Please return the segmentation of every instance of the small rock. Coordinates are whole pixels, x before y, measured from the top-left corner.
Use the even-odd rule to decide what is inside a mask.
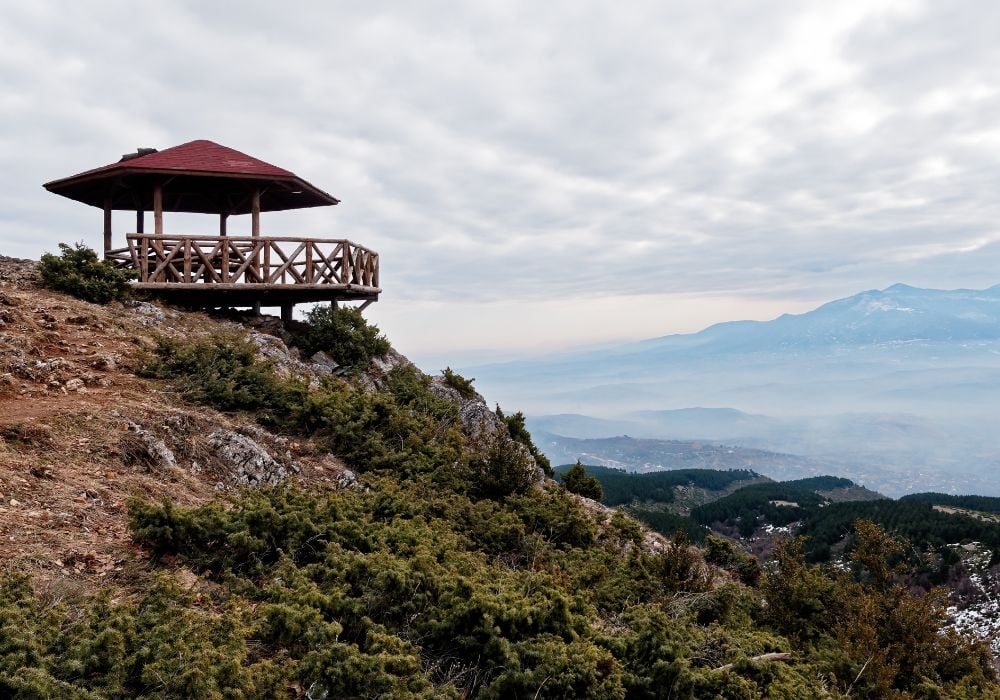
[[[375,393],[382,390],[386,387],[388,376],[398,366],[412,366],[411,362],[404,356],[394,349],[390,349],[384,357],[373,358],[369,365],[356,379],[361,388],[370,393]]]
[[[362,487],[355,473],[349,469],[344,468],[337,474],[333,477],[333,481],[339,489],[361,490]]]
[[[110,354],[98,356],[91,361],[91,366],[100,371],[112,371],[116,369],[117,365],[117,358],[113,355]]]
[[[344,369],[331,357],[326,353],[322,351],[318,351],[310,357],[311,368],[316,374],[321,375],[335,374],[342,375],[346,373]]]
[[[143,464],[148,467],[158,466],[163,467],[176,467],[176,457],[166,444],[153,433],[143,428],[132,421],[128,421],[128,432],[121,437],[119,445],[123,460],[126,464],[135,463]]]
[[[162,309],[148,302],[133,300],[123,302],[123,305],[133,310],[138,317],[136,320],[143,326],[159,325],[165,321],[167,317],[167,313]]]
[[[208,435],[208,444],[217,451],[217,455],[225,464],[230,475],[229,482],[239,486],[277,485],[289,476],[288,470],[278,462],[258,443],[249,437],[232,431],[220,430]]]
[[[290,350],[286,344],[278,337],[252,330],[249,334],[249,339],[254,345],[259,355],[271,362],[276,372],[281,376],[303,380],[312,386],[317,386],[322,375],[331,373],[328,369],[320,370],[317,366],[301,361],[297,350]]]
[[[72,378],[65,383],[65,389],[72,392],[78,391],[84,388],[85,385],[83,380],[79,378]]]

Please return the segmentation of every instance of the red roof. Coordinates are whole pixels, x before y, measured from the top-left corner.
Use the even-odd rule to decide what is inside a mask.
[[[132,158],[83,172],[65,179],[74,179],[81,176],[116,170],[142,170],[159,171],[170,170],[219,174],[285,178],[295,177],[294,173],[236,150],[208,140],[196,140],[146,155]]]
[[[270,211],[337,204],[339,200],[287,170],[209,140],[197,140],[143,155],[126,156],[120,161],[44,184],[49,191],[101,208],[110,197],[113,209],[150,210],[152,185],[164,176],[169,178],[164,188],[164,211],[247,213],[249,205],[245,195],[248,189],[243,183],[249,180],[269,183],[263,187],[261,205],[262,211]]]

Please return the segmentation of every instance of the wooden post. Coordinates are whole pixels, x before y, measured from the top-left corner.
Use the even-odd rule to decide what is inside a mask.
[[[155,236],[163,236],[163,198],[162,185],[158,183],[154,186],[153,195],[154,219],[154,232]],[[157,255],[157,264],[162,256],[163,251],[162,244],[162,240],[154,240],[152,247]]]
[[[252,237],[259,237],[260,233],[260,190],[257,189],[253,191],[251,210],[251,233]]]
[[[105,198],[104,207],[103,234],[104,254],[106,260],[112,247],[112,201],[110,195]]]
[[[145,282],[148,280],[149,266],[149,239],[143,236],[140,240],[140,254],[139,258],[140,262],[139,277],[140,282]]]
[[[228,242],[223,241],[223,248],[225,252],[222,257],[221,268],[227,271],[222,273],[221,279],[224,283],[228,278]],[[224,239],[227,238],[227,222],[229,214],[225,212],[220,212],[219,227],[219,236]]]
[[[163,236],[163,196],[162,185],[156,184],[153,191],[154,223],[154,232],[156,236]]]
[[[286,323],[293,320],[293,316],[294,304],[282,304],[281,307],[281,320]]]
[[[352,280],[352,266],[350,242],[346,240],[343,243],[342,269],[343,279],[343,284],[350,285]]]
[[[190,238],[185,238],[183,241],[183,282],[187,283],[194,281],[191,279],[192,269],[192,242]]]
[[[251,209],[251,234],[253,238],[259,238],[260,234],[260,188],[254,190],[252,198]],[[254,241],[252,254],[254,258],[252,266],[256,279],[260,281],[260,272],[259,249],[258,244]],[[255,314],[260,315],[260,301],[253,303],[253,310]]]
[[[136,210],[136,233],[144,233],[144,212],[141,208]]]

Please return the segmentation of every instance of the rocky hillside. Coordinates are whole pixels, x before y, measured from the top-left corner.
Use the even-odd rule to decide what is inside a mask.
[[[194,506],[243,488],[286,483],[332,488],[357,487],[356,476],[340,459],[305,438],[292,439],[271,433],[246,414],[223,412],[182,400],[172,385],[136,375],[138,363],[164,338],[189,342],[225,334],[244,335],[281,376],[317,386],[326,376],[339,374],[336,363],[322,352],[303,360],[297,350],[286,347],[281,321],[272,317],[235,320],[133,300],[102,307],[42,288],[36,262],[0,257],[0,539],[0,563],[33,572],[40,582],[97,579],[130,581],[144,560],[128,534],[125,501],[130,497]],[[500,430],[496,415],[478,394],[466,398],[438,378],[430,384],[435,392],[459,406],[463,428],[470,434]],[[392,368],[410,362],[393,350],[352,380],[367,391],[376,393]]]
[[[448,698],[861,697],[1000,697],[986,645],[945,630],[945,600],[912,591],[888,566],[898,552],[895,541],[873,525],[860,523],[848,572],[806,565],[800,547],[792,542],[762,566],[736,543],[712,535],[697,549],[682,531],[669,538],[652,533],[626,514],[575,494],[546,477],[547,464],[525,428],[524,415],[496,411],[459,375],[424,376],[353,313],[330,309],[301,328],[272,319],[214,316],[133,300],[98,306],[41,288],[35,263],[0,258],[0,594],[0,696],[25,698],[354,697]],[[341,320],[375,342],[351,364],[339,352],[349,334]]]
[[[1,259],[0,266],[0,536],[6,544],[0,551],[1,562],[34,572],[41,582],[94,578],[127,581],[134,575],[138,553],[128,534],[125,501],[130,495],[194,506],[214,498],[220,490],[292,479],[336,486],[352,482],[353,476],[336,457],[316,452],[307,443],[276,437],[246,418],[184,403],[163,382],[139,378],[134,372],[138,356],[154,347],[154,337],[198,338],[224,330],[245,330],[235,324],[198,313],[183,313],[140,301],[102,307],[39,288],[35,262]],[[330,369],[295,361],[279,339],[251,329],[248,335],[285,368],[317,377]]]

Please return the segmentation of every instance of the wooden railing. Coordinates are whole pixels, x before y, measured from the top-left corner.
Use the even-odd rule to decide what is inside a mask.
[[[229,285],[236,284],[290,285],[336,285],[345,287],[378,289],[379,285],[379,257],[377,253],[347,240],[333,240],[289,237],[218,237],[127,234],[128,247],[109,251],[106,257],[119,266],[137,270],[139,285],[182,284]]]

